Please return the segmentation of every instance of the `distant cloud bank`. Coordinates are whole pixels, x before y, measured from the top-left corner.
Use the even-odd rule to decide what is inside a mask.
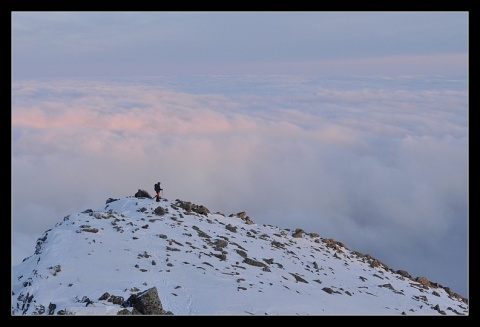
[[[108,198],[132,195],[139,187],[153,192],[153,183],[161,181],[167,198],[174,197],[203,204],[212,209],[230,213],[247,210],[253,221],[288,228],[298,227],[343,241],[351,248],[370,253],[398,269],[411,267],[413,275],[426,274],[462,291],[467,273],[468,177],[468,93],[465,79],[434,77],[351,77],[267,76],[259,77],[197,76],[192,78],[171,77],[119,79],[61,80],[17,80],[12,83],[12,227],[15,234],[29,234],[37,237],[67,214],[97,205]]]

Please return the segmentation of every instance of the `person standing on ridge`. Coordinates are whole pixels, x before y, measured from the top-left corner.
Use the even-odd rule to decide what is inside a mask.
[[[158,183],[154,185],[154,189],[156,193],[156,202],[159,202],[161,197],[160,194],[160,193],[163,189],[160,186],[160,182],[158,182]]]

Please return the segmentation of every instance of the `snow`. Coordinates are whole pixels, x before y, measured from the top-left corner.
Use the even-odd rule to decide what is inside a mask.
[[[115,315],[124,307],[99,299],[105,292],[125,298],[156,286],[164,310],[179,315],[440,315],[437,306],[447,315],[468,315],[468,304],[440,287],[425,287],[412,279],[405,278],[382,264],[373,268],[371,259],[345,247],[327,247],[327,238],[313,235],[319,231],[306,231],[301,238],[292,237],[295,227],[291,230],[256,223],[250,224],[234,214],[186,212],[177,200],[162,199],[159,203],[149,198],[126,197],[103,205],[98,208],[67,216],[39,239],[35,253],[16,266],[12,267],[12,315],[47,315],[50,302],[56,304],[55,315],[61,310],[72,315]],[[247,264],[242,254],[264,265],[258,266]],[[159,205],[167,211],[163,216],[153,212]],[[24,298],[33,295],[33,299],[27,309]],[[226,241],[226,247],[217,246],[219,241]],[[330,294],[325,291],[326,287],[334,291]],[[41,304],[45,308],[44,312],[38,310]],[[87,298],[94,303],[86,304]]]

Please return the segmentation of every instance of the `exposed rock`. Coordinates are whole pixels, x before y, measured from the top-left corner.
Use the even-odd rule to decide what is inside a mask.
[[[292,235],[293,237],[298,238],[302,238],[304,233],[306,233],[301,229],[299,228],[298,227]]]
[[[224,240],[216,240],[214,243],[215,246],[215,250],[220,251],[228,245],[228,242]]]
[[[161,216],[165,215],[166,211],[165,210],[163,207],[157,206],[159,207],[155,208],[154,213],[157,215]]]
[[[244,251],[237,249],[236,248],[236,252],[241,256],[244,258],[247,258],[247,253]]]
[[[183,201],[178,199],[176,199],[176,204],[183,209],[188,213],[193,212],[203,215],[208,216],[206,215],[210,214],[210,210],[204,206],[202,205],[197,205],[187,201]]]
[[[432,285],[429,280],[425,277],[418,277],[414,280],[421,284],[427,287],[432,287]]]
[[[308,283],[305,279],[298,275],[299,274],[290,273],[295,279],[298,282]]]
[[[250,218],[248,215],[244,220],[247,225],[251,225],[255,223],[250,219]]]
[[[229,215],[229,217],[236,217],[242,219],[244,219],[246,216],[246,212],[244,211],[240,212],[237,212],[239,213]]]
[[[397,270],[396,273],[402,276],[407,278],[411,278],[411,276],[407,271],[403,270]]]
[[[349,249],[341,242],[339,242],[333,239],[326,239],[324,240],[323,240],[327,247],[329,247],[338,250],[341,248]]]
[[[133,307],[132,314],[143,315],[164,315],[169,313],[165,312],[161,303],[156,287],[153,287],[147,290],[131,296],[127,301],[128,305]]]
[[[50,303],[48,307],[48,315],[53,315],[54,311],[56,308],[56,304]]]
[[[263,263],[247,257],[247,258],[244,259],[243,262],[244,263],[254,266],[263,267],[268,267],[267,265]]]
[[[326,287],[325,286],[322,290],[329,294],[332,294],[333,292],[334,291],[330,288]]]
[[[134,197],[139,198],[152,198],[152,197],[147,191],[142,189],[137,189],[139,190],[135,193]]]

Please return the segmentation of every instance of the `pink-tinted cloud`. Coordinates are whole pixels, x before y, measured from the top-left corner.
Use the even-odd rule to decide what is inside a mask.
[[[153,182],[161,181],[167,197],[175,197],[203,204],[212,209],[230,213],[247,210],[252,219],[286,228],[299,227],[348,242],[352,248],[363,247],[383,253],[388,250],[411,252],[414,245],[419,244],[431,249],[455,227],[468,198],[468,113],[465,100],[466,93],[457,90],[376,88],[344,89],[333,87],[314,87],[306,94],[287,96],[282,92],[268,96],[248,95],[191,94],[154,85],[82,81],[36,82],[14,83],[12,114],[12,220],[16,229],[29,224],[37,208],[56,208],[34,223],[44,230],[73,210],[84,210],[101,199],[131,195],[140,187],[152,192]],[[309,82],[296,78],[290,84]],[[25,198],[25,192],[40,193]],[[375,244],[386,244],[380,250]]]

